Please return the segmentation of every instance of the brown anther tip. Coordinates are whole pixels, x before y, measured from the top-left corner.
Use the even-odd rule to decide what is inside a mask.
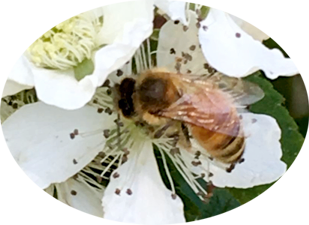
[[[103,135],[106,139],[107,138],[110,136],[110,130],[106,129],[107,130],[103,130]]]
[[[121,191],[121,190],[117,188],[115,191],[115,194],[120,195]]]
[[[73,159],[73,164],[77,165],[76,164],[78,163],[76,159]]]
[[[197,166],[203,164],[199,161],[192,161],[192,163],[191,161],[192,165],[196,167]]]
[[[78,129],[74,129],[73,133],[75,134],[73,135],[78,135],[79,133]]]
[[[123,75],[123,71],[121,70],[117,70],[116,75],[119,77]]]
[[[102,151],[101,152],[100,151],[98,155],[103,158],[107,155]]]
[[[120,176],[119,173],[115,172],[113,175],[113,179],[114,177],[115,179],[119,177]]]
[[[71,196],[72,194],[73,196],[77,195],[77,192],[75,190],[71,190],[70,194],[71,192]]]
[[[175,200],[177,197],[177,195],[173,193],[174,194],[171,194],[172,199]]]
[[[75,138],[75,134],[74,133],[70,133],[70,138],[73,139]]]
[[[127,189],[126,193],[129,195],[132,195],[132,190],[131,189]]]

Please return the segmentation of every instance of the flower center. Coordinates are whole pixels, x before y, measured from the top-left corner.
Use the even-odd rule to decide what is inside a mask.
[[[34,42],[28,49],[28,53],[32,62],[36,64],[36,66],[55,69],[65,70],[78,65],[80,63],[85,59],[90,59],[93,51],[97,47],[96,40],[96,36],[102,26],[103,21],[99,18],[94,19],[82,14],[71,18],[59,24],[47,32]]]

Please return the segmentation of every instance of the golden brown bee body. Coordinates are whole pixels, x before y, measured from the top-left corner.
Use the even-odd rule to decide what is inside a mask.
[[[224,163],[234,163],[239,160],[244,150],[245,144],[245,139],[240,119],[237,112],[237,107],[231,94],[219,87],[219,82],[212,78],[208,78],[204,79],[190,75],[184,75],[170,72],[164,69],[157,68],[143,72],[134,82],[134,91],[129,94],[123,101],[133,103],[129,107],[133,113],[128,116],[139,121],[143,121],[152,126],[157,127],[162,127],[166,130],[169,127],[177,128],[180,133],[182,125],[188,127],[192,136],[205,150],[210,156]],[[126,108],[119,104],[120,111],[124,112]],[[125,84],[133,81],[124,80]],[[253,102],[262,97],[257,96]],[[126,90],[122,89],[120,92]]]

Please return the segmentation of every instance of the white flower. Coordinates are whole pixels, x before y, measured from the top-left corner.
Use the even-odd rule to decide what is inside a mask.
[[[277,49],[269,49],[266,47],[258,40],[265,37],[265,36],[251,26],[245,26],[246,22],[241,22],[239,18],[233,17],[226,13],[215,9],[210,9],[210,10],[205,20],[200,23],[199,38],[202,48],[205,57],[211,66],[215,68],[219,71],[227,75],[238,77],[242,77],[250,74],[260,69],[263,70],[266,76],[271,79],[275,79],[279,76],[287,76],[296,75],[298,71],[292,60],[284,57],[284,55]]]
[[[105,6],[82,14],[65,21],[46,33],[31,46],[26,52],[17,62],[10,75],[7,84],[9,85],[4,90],[3,96],[14,94],[21,90],[33,87],[35,87],[39,99],[46,103],[67,109],[75,109],[84,106],[93,96],[97,87],[103,83],[109,73],[119,68],[132,57],[136,50],[140,45],[152,32],[153,8],[153,2],[141,0],[137,1],[127,2]],[[73,67],[87,59],[93,61],[94,65],[94,71],[90,74],[83,74],[78,82]]]
[[[185,223],[183,204],[176,192],[172,177],[168,168],[166,157],[170,158],[175,167],[194,191],[202,199],[209,193],[196,181],[201,177],[219,187],[231,187],[246,188],[275,181],[286,171],[286,165],[280,159],[282,155],[280,141],[281,132],[276,121],[272,117],[250,113],[242,113],[242,123],[246,138],[245,152],[243,156],[244,162],[236,165],[235,169],[231,172],[226,172],[226,165],[210,159],[204,154],[197,156],[197,152],[191,153],[180,147],[176,150],[172,143],[173,139],[165,137],[153,140],[147,133],[147,129],[128,119],[118,118],[113,109],[114,100],[112,99],[110,87],[121,80],[125,76],[131,77],[133,68],[138,72],[151,67],[151,55],[155,52],[150,52],[150,44],[148,40],[124,67],[110,75],[102,87],[98,88],[94,97],[89,104],[79,109],[69,111],[50,106],[40,102],[21,107],[3,123],[3,132],[9,148],[17,162],[30,178],[42,188],[46,188],[50,191],[51,185],[58,186],[65,181],[64,186],[69,185],[73,176],[88,167],[92,160],[101,152],[102,173],[100,177],[105,177],[113,165],[119,165],[111,174],[109,183],[104,191],[102,201],[104,218],[124,222],[147,224]],[[162,27],[160,32],[157,52],[157,65],[174,71],[179,70],[184,73],[205,74],[210,74],[215,72],[204,59],[202,51],[199,46],[198,33],[198,28],[195,21],[191,19],[185,30],[182,24],[169,21]],[[167,189],[162,180],[153,151],[158,151],[161,155],[165,171],[172,190]],[[182,65],[175,64],[175,57],[184,59]],[[204,153],[206,151],[193,142],[195,148]],[[97,206],[97,201],[84,199],[87,203],[92,201]],[[75,207],[85,211],[85,207]],[[65,194],[71,188],[65,188]],[[71,194],[69,200],[73,201]],[[90,213],[95,214],[91,209]]]
[[[173,20],[178,20],[184,24],[185,25],[189,24],[188,23],[187,19],[186,12],[188,5],[189,4],[183,1],[167,0],[154,0],[154,4],[161,10],[165,13]]]

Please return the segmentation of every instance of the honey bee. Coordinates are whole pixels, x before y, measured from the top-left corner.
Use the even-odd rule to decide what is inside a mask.
[[[245,137],[240,118],[239,117],[238,110],[260,100],[264,95],[263,91],[256,85],[252,83],[242,81],[236,78],[232,78],[219,74],[209,77],[204,78],[200,76],[188,75],[170,72],[165,69],[155,68],[140,74],[136,79],[130,78],[126,78],[116,87],[118,95],[117,102],[118,107],[124,117],[140,121],[148,125],[155,127],[159,127],[154,134],[155,137],[159,137],[166,131],[172,128],[180,133],[182,133],[186,140],[188,149],[190,149],[190,136],[188,132],[210,156],[223,163],[232,164],[240,160],[245,148]]]

